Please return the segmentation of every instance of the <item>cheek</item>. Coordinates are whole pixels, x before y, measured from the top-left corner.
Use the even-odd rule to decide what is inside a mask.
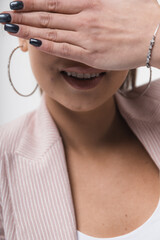
[[[108,78],[107,78],[105,83],[106,85],[106,90],[109,95],[114,95],[124,82],[126,79],[128,72],[127,70],[123,71],[112,71],[108,74]]]
[[[51,66],[54,66],[54,63],[56,59],[52,56],[48,54],[41,52],[35,48],[31,46],[29,49],[29,55],[32,71],[34,75],[37,80],[37,82],[41,85],[44,81],[44,79],[49,79],[50,74],[51,76],[51,71],[53,71],[53,69],[51,69]]]
[[[39,85],[44,92],[48,95],[54,99],[57,95],[60,96],[61,96],[63,102],[63,98],[66,99],[65,96],[64,87],[62,82],[60,78],[61,76],[58,70],[58,66],[62,61],[61,59],[45,53],[41,52],[33,47],[31,46],[29,50],[29,55],[32,71]]]

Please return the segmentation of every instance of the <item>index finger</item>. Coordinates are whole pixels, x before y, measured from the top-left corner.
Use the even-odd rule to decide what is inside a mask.
[[[18,12],[31,11],[43,11],[50,12],[69,13],[77,13],[89,7],[89,8],[93,5],[96,0],[54,0],[24,0],[22,1],[14,1],[10,3],[10,6],[11,10],[18,10]]]

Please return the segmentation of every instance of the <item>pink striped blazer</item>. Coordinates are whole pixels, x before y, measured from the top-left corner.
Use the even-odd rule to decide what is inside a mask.
[[[76,221],[65,157],[65,153],[60,133],[45,104],[44,95],[42,97],[39,107],[33,111],[29,112],[14,120],[1,126],[0,131],[0,239],[11,240],[77,240],[76,229]],[[128,99],[122,96],[117,91],[115,98],[119,110],[124,119],[148,152],[155,163],[160,170],[160,79],[152,82],[151,86],[145,95],[136,99]]]

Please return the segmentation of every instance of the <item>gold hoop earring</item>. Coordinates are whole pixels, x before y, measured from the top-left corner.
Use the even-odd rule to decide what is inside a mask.
[[[132,91],[124,91],[120,89],[118,89],[118,92],[123,96],[127,98],[137,98],[143,96],[150,86],[151,85],[152,75],[152,69],[150,65],[149,70],[150,68],[150,74],[149,81],[146,87],[142,93],[139,94],[141,95],[136,96],[134,95],[136,92],[136,90],[132,92]],[[131,93],[133,93],[133,95],[131,95]],[[127,94],[128,92],[128,96]]]
[[[18,48],[23,47],[23,45],[21,46],[19,46],[14,49],[11,53],[9,57],[8,68],[8,74],[9,80],[11,84],[11,85],[16,93],[20,95],[20,96],[27,97],[31,96],[37,89],[39,85],[37,84],[35,88],[30,94],[26,95],[19,93],[14,86],[11,79],[10,69],[11,61],[12,57],[14,53]]]

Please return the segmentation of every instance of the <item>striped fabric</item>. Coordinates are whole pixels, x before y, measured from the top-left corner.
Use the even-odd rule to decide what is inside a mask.
[[[45,99],[43,94],[39,107],[35,110],[28,113],[0,127],[0,240],[77,240],[76,227],[76,221],[69,180],[62,138],[58,129],[45,104]],[[128,99],[122,96],[117,91],[115,98],[119,111],[137,137],[141,142],[160,170],[160,79],[154,81],[145,95],[137,99]]]

